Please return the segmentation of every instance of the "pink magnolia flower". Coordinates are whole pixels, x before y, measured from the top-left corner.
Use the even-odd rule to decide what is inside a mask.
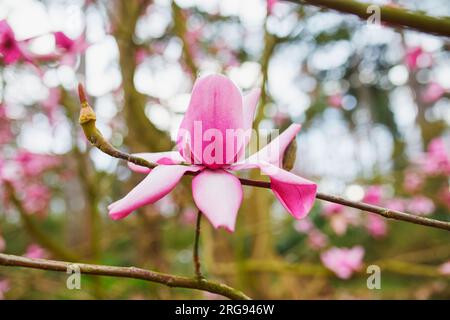
[[[9,280],[5,279],[1,280],[0,281],[0,300],[4,300],[5,299],[5,295],[4,294],[10,290],[10,287]]]
[[[32,244],[27,247],[26,251],[27,252],[23,255],[28,258],[38,259],[42,259],[47,257],[48,255],[47,251],[38,245],[36,244]]]
[[[444,275],[450,275],[450,261],[448,261],[444,263],[439,267],[439,272]]]
[[[433,103],[440,99],[447,92],[445,88],[442,87],[439,83],[435,82],[430,82],[422,93],[421,97],[423,102],[428,103]]]
[[[80,35],[77,39],[72,39],[68,37],[65,33],[59,31],[54,33],[55,40],[55,44],[58,50],[57,54],[59,54],[60,58],[60,63],[64,65],[74,65],[76,60],[77,55],[81,54],[87,49],[89,45],[85,40],[84,35]]]
[[[418,215],[428,215],[432,214],[435,209],[435,205],[431,199],[424,196],[417,196],[413,198],[412,198],[408,204],[408,207],[409,211]]]
[[[385,220],[381,217],[377,215],[371,214],[367,217],[367,222],[366,227],[368,232],[372,237],[376,238],[380,238],[384,237],[387,233],[387,225]]]
[[[178,151],[154,153],[141,153],[136,155],[159,165],[152,170],[129,163],[130,168],[135,171],[148,174],[146,178],[126,196],[108,207],[110,217],[114,219],[124,218],[136,209],[147,204],[153,203],[168,194],[176,185],[185,173],[190,172],[195,173],[192,183],[193,198],[197,206],[208,219],[215,228],[222,227],[231,232],[234,230],[237,214],[243,198],[243,192],[241,182],[231,171],[245,170],[257,168],[270,177],[272,191],[289,213],[297,219],[305,217],[313,205],[317,189],[316,184],[279,167],[285,150],[300,130],[300,125],[293,124],[281,134],[258,152],[243,161],[246,146],[249,142],[253,118],[260,92],[257,88],[244,96],[231,80],[221,75],[210,75],[196,81],[188,108],[180,127],[177,142]]]
[[[360,270],[363,265],[364,249],[360,246],[356,246],[352,248],[338,248],[334,247],[325,252],[321,254],[321,259],[324,266],[334,272],[339,278],[344,279],[349,279],[354,272]]]
[[[25,61],[29,60],[28,54],[24,51],[20,42],[16,40],[14,32],[6,20],[0,20],[0,55],[2,56],[4,64],[9,65],[17,62],[20,60],[25,60]]]

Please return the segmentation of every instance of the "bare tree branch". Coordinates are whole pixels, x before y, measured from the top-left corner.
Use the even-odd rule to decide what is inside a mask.
[[[139,279],[151,282],[158,283],[171,287],[187,288],[210,292],[221,295],[230,299],[237,300],[249,300],[250,298],[240,291],[236,289],[220,283],[203,279],[185,277],[157,272],[149,270],[133,267],[122,267],[68,262],[43,259],[32,259],[14,255],[0,254],[0,265],[7,266],[47,270],[66,273],[69,267],[76,265],[82,274],[117,277]]]
[[[435,17],[429,16],[421,12],[413,11],[402,8],[391,6],[386,6],[376,5],[380,10],[380,20],[385,23],[397,26],[405,27],[432,34],[449,37],[450,35],[450,17]],[[299,4],[308,4],[338,11],[343,13],[347,13],[355,15],[365,20],[372,16],[374,13],[371,9],[375,5],[370,3],[363,3],[358,1],[348,0],[287,0],[287,1]]]

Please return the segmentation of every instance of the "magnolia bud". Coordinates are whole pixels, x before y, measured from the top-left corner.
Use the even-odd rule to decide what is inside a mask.
[[[96,120],[96,116],[94,111],[90,105],[89,104],[85,95],[84,89],[82,85],[80,84],[79,83],[78,90],[79,96],[81,104],[81,107],[79,119],[79,123],[82,125],[87,123],[91,121],[95,121]]]

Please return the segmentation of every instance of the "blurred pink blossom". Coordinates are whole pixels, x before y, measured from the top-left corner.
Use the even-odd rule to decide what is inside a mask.
[[[439,267],[439,272],[444,275],[450,275],[450,261],[448,261],[444,263]]]
[[[267,0],[267,10],[268,14],[272,14],[273,13],[273,9],[276,4],[277,4],[279,0]]]
[[[335,203],[325,203],[323,207],[323,215],[329,218],[330,224],[331,227],[336,234],[340,236],[345,234],[348,228],[348,225],[357,225],[358,222],[353,212],[345,211],[345,206]]]
[[[428,103],[433,103],[440,99],[445,93],[446,95],[446,91],[439,83],[435,82],[430,82],[427,86],[423,92],[421,97],[423,102]]]
[[[400,211],[404,211],[405,209],[405,201],[402,199],[397,198],[393,198],[393,199],[386,201],[385,204],[386,207],[392,210]]]
[[[404,178],[403,186],[406,191],[410,192],[414,192],[416,191],[422,186],[424,178],[420,175],[418,173],[412,172],[407,172]]]
[[[336,215],[331,216],[331,218],[330,223],[331,227],[336,234],[340,236],[345,234],[346,233],[349,226],[358,226],[360,223],[360,216],[354,211],[345,211],[341,213]]]
[[[370,235],[375,238],[379,238],[384,237],[387,233],[387,225],[385,220],[381,217],[377,215],[373,214],[369,214],[367,218],[367,222],[366,227]]]
[[[147,50],[143,48],[139,48],[136,52],[135,57],[136,64],[138,65],[145,61],[146,57],[147,59],[148,54]]]
[[[2,56],[3,62],[7,65],[13,64],[21,60],[24,61],[28,61],[29,57],[24,51],[20,42],[16,40],[15,35],[12,29],[6,20],[0,20],[0,55]]]
[[[330,106],[336,108],[341,108],[342,106],[343,98],[342,94],[338,93],[339,94],[335,94],[328,97],[327,101]]]
[[[88,48],[89,44],[86,42],[83,34],[78,37],[79,38],[73,39],[69,38],[64,32],[59,31],[54,33],[56,48],[57,46],[57,54],[59,58],[60,63],[64,65],[69,65],[73,66],[75,64],[77,56],[82,53]]]
[[[306,218],[304,219],[295,221],[294,224],[294,229],[298,232],[303,233],[307,233],[315,228],[314,227],[314,226],[310,219]]]
[[[408,210],[418,215],[428,215],[432,214],[435,209],[435,205],[431,199],[424,196],[416,196],[409,201],[408,206]]]
[[[410,70],[415,70],[419,68],[431,66],[432,58],[430,53],[424,51],[421,47],[417,46],[418,47],[412,47],[407,49],[407,51],[405,55],[405,63]]]
[[[321,259],[324,266],[334,272],[339,278],[344,279],[349,279],[353,273],[361,269],[363,265],[364,249],[360,246],[356,246],[352,248],[338,248],[334,247],[326,251],[321,254]]]
[[[187,225],[191,225],[195,224],[197,216],[197,210],[191,207],[192,208],[187,208],[182,212],[181,219],[182,223]]]
[[[324,248],[328,243],[328,238],[324,233],[317,229],[312,229],[308,234],[308,244],[312,249],[316,250]]]
[[[342,205],[337,203],[326,202],[323,206],[323,214],[326,216],[328,216],[336,214],[343,212],[344,208],[346,208]]]
[[[5,298],[5,293],[9,291],[10,289],[10,287],[9,280],[5,279],[1,280],[0,281],[0,300],[4,300]]]
[[[20,168],[23,174],[23,175],[31,177],[36,176],[40,174],[44,171],[54,167],[60,164],[60,159],[54,156],[50,155],[38,154],[30,152],[26,150],[20,150],[17,154],[14,160]]]
[[[435,175],[443,174],[444,175],[450,175],[450,157],[448,152],[447,152],[444,140],[440,137],[435,138],[429,143],[427,151],[422,159],[419,160],[419,164],[421,164],[423,171],[428,174]]]
[[[24,196],[23,206],[26,211],[31,214],[39,214],[43,215],[47,213],[47,209],[51,198],[51,193],[49,189],[45,185],[35,184],[27,185],[21,191],[23,192]]]
[[[363,197],[363,202],[374,205],[376,205],[380,204],[382,195],[382,187],[380,186],[369,186],[371,187],[367,188],[364,198]]]
[[[280,127],[284,125],[290,118],[288,114],[279,111],[278,110],[273,118],[273,120],[276,126]]]
[[[47,251],[38,245],[36,244],[32,244],[27,247],[26,251],[27,252],[23,255],[28,258],[39,259],[43,259],[47,257],[48,255]]]
[[[348,226],[350,223],[349,219],[348,219],[347,215],[343,214],[340,214],[330,217],[330,225],[333,230],[337,235],[341,236],[345,234],[347,232]]]

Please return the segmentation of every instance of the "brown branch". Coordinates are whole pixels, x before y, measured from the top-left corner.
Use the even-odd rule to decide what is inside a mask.
[[[201,223],[202,211],[198,210],[196,222],[195,236],[194,240],[193,257],[194,264],[195,268],[195,273],[197,278],[200,279],[204,278],[201,272],[201,265],[199,257],[199,242],[201,230]]]
[[[151,163],[143,159],[119,151],[106,141],[98,130],[95,125],[95,113],[89,105],[84,94],[82,85],[80,83],[79,88],[80,99],[82,106],[80,117],[80,123],[88,139],[91,143],[102,151],[113,157],[123,159],[138,165],[153,169],[157,164]],[[336,203],[368,212],[380,215],[386,218],[395,220],[404,221],[412,223],[441,229],[450,231],[450,222],[437,220],[386,208],[381,207],[361,202],[353,201],[340,197],[323,193],[317,193],[316,197],[321,200]],[[240,178],[242,185],[271,189],[270,182],[258,181],[248,179]],[[194,175],[197,173],[186,173],[189,175]]]
[[[397,7],[376,5],[380,10],[380,20],[385,23],[397,26],[405,27],[432,34],[449,37],[450,35],[450,17],[434,17],[426,15],[421,12],[413,11]],[[348,0],[287,0],[287,1],[299,4],[307,4],[335,10],[343,13],[347,13],[355,15],[365,20],[372,16],[373,12],[371,11],[368,12],[368,8],[374,5],[370,3],[363,3],[358,1]]]
[[[158,283],[171,287],[187,288],[200,290],[218,294],[233,300],[249,300],[250,298],[240,291],[236,289],[220,283],[203,279],[191,278],[161,273],[134,267],[122,267],[101,265],[77,263],[73,263],[61,261],[42,259],[32,259],[14,255],[0,254],[0,265],[7,266],[21,267],[46,270],[62,272],[66,273],[69,267],[76,265],[82,274],[117,277],[137,279]]]
[[[450,222],[442,221],[415,215],[369,204],[363,202],[353,201],[337,196],[318,192],[316,196],[318,199],[339,204],[346,206],[377,214],[389,219],[404,221],[426,226],[438,228],[450,231]],[[270,182],[257,181],[246,179],[240,179],[242,184],[262,188],[270,188]]]

